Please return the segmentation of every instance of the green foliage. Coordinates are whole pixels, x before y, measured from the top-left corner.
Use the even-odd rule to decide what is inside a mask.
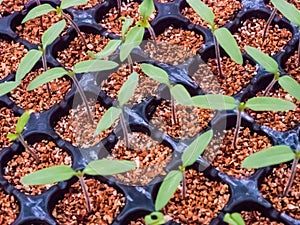
[[[102,117],[98,124],[96,129],[94,135],[98,135],[99,134],[103,131],[107,129],[112,126],[113,123],[118,119],[122,112],[122,109],[114,107],[110,107]]]
[[[249,56],[250,56],[258,63],[268,72],[274,74],[279,74],[278,64],[277,63],[273,58],[256,48],[248,46],[247,47],[246,45],[245,50]]]
[[[119,91],[118,96],[118,100],[120,107],[121,107],[128,102],[133,95],[136,87],[138,83],[138,74],[135,72],[133,72],[128,78],[128,80],[124,83]]]
[[[223,219],[224,222],[226,222],[231,225],[245,225],[245,223],[241,215],[239,214],[241,213],[235,213],[229,214],[231,213],[226,213]]]
[[[239,47],[233,36],[227,28],[219,28],[214,31],[214,35],[215,35],[218,42],[229,56],[233,60],[237,63],[239,64],[243,64],[243,58]]]
[[[60,7],[62,8],[60,9],[66,9],[70,7],[81,5],[85,4],[89,1],[87,0],[62,0],[61,3]]]
[[[175,192],[177,188],[182,180],[182,172],[178,170],[171,170],[164,179],[162,183],[158,192],[157,197],[155,203],[155,210],[158,211],[162,209],[168,202],[171,198]]]
[[[136,163],[134,162],[123,160],[117,160],[101,159],[103,160],[98,160],[90,162],[83,171],[84,174],[93,175],[100,175],[104,176],[117,174],[126,172],[132,170],[136,167]]]
[[[16,88],[18,85],[19,87],[20,81],[7,81],[9,82],[0,83],[0,97],[10,92]]]
[[[134,21],[133,18],[129,18],[121,17],[120,20],[124,20],[124,24],[123,22],[121,33],[122,33],[121,37],[122,35],[122,42],[125,42],[126,36],[130,26],[132,25]]]
[[[279,146],[274,146],[255,153],[247,157],[242,163],[242,167],[247,168],[258,168],[279,164],[285,162],[287,162],[295,158],[295,154],[291,148],[287,146],[283,145],[277,145]]]
[[[297,99],[299,102],[300,100],[300,85],[296,80],[289,76],[281,76],[278,81],[281,87],[291,95]]]
[[[191,97],[189,93],[182,84],[178,84],[174,86],[170,89],[171,94],[178,103],[184,106],[188,106],[193,105],[193,102]]]
[[[153,0],[142,0],[144,1],[140,4],[139,9],[139,14],[145,19],[143,20],[148,20],[148,19],[151,15],[154,12],[155,8]]]
[[[53,43],[53,42],[60,34],[63,30],[66,25],[66,21],[64,20],[62,20],[54,24],[46,30],[42,36],[42,43],[43,49],[46,49],[47,46]]]
[[[82,172],[73,170],[70,166],[64,165],[55,166],[39,170],[35,172],[29,174],[21,178],[21,184],[32,185],[50,184],[67,180],[74,176],[82,177],[84,174],[91,175],[100,175],[104,176],[109,175],[113,175],[119,173],[126,172],[135,168],[135,163],[133,162],[123,160],[121,161],[116,160],[100,159],[102,160],[91,161]]]
[[[182,166],[185,168],[192,165],[204,151],[206,147],[209,143],[211,140],[213,136],[213,132],[214,131],[210,130],[201,135],[192,142],[185,150],[182,156]]]
[[[209,23],[213,31],[214,31],[215,25],[214,21],[215,17],[215,16],[212,10],[204,3],[200,0],[187,0],[187,2],[200,17],[208,23]]]
[[[245,107],[255,111],[287,111],[292,110],[296,108],[296,105],[293,103],[289,101],[278,98],[268,97],[255,97],[246,101],[245,106]]]
[[[151,78],[160,83],[165,84],[168,86],[172,85],[170,84],[167,72],[160,68],[152,65],[150,64],[144,63],[140,65],[141,68],[144,73]]]
[[[164,216],[161,212],[153,212],[149,215],[145,216],[145,221],[146,225],[161,225],[166,223],[167,221]]]
[[[102,51],[96,54],[93,54],[93,53],[89,51],[88,54],[94,59],[101,59],[105,58],[109,56],[113,53],[115,52],[118,47],[122,42],[121,40],[110,40],[109,42]]]
[[[18,121],[16,125],[16,133],[14,134],[8,134],[8,139],[12,141],[16,140],[23,131],[26,125],[30,118],[31,113],[33,113],[33,110],[26,110],[21,116],[18,120]]]
[[[201,108],[216,110],[231,110],[237,107],[237,105],[236,101],[233,97],[219,94],[206,94],[208,95],[204,95],[192,97],[193,105]]]
[[[114,69],[115,68],[119,65],[115,62],[107,60],[86,60],[76,63],[74,66],[74,70],[72,70],[76,73],[82,73],[97,72]]]
[[[16,81],[20,81],[31,71],[34,66],[42,56],[43,53],[41,51],[34,49],[32,49],[22,58],[19,66],[16,73]]]
[[[52,11],[55,11],[55,7],[54,9],[50,4],[43,4],[39,5],[30,10],[28,13],[22,21],[22,23],[24,23],[30,20],[46,14]]]
[[[294,5],[289,3],[284,0],[271,0],[272,3],[275,7],[278,10],[289,20],[293,23],[297,25],[298,26],[300,26],[300,12]]]

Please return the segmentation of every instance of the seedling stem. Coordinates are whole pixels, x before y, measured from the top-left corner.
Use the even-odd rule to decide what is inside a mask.
[[[80,184],[82,188],[83,193],[85,200],[88,214],[89,213],[90,213],[92,209],[90,200],[89,195],[88,189],[84,179],[83,173],[81,171],[78,176],[80,183]]]
[[[300,156],[299,152],[295,154],[295,159],[294,157],[293,162],[292,164],[290,178],[289,176],[288,182],[284,189],[283,193],[283,197],[285,197],[289,191],[292,185],[293,184],[297,169],[297,165],[299,161]]]
[[[24,146],[25,150],[27,150],[39,165],[40,162],[40,159],[39,158],[31,149],[27,144],[22,134],[19,134],[18,138],[22,145]]]
[[[276,8],[274,8],[271,13],[271,14],[266,23],[266,25],[263,31],[263,34],[262,39],[264,43],[266,36],[266,35],[268,31],[269,27],[273,20],[276,15],[277,11]]]
[[[122,129],[124,137],[125,143],[126,148],[130,147],[129,146],[128,129],[127,131],[126,121],[124,117],[124,113],[122,112],[120,116],[120,122]]]
[[[213,37],[215,48],[216,61],[217,63],[218,71],[220,78],[224,78],[222,71],[221,65],[221,61],[220,50],[219,44],[217,40],[215,35],[213,35]]]
[[[47,63],[46,56],[46,52],[45,50],[41,50],[43,51],[42,58],[42,62],[44,71],[47,71]],[[50,86],[48,82],[46,85],[48,93],[49,93],[49,98],[53,98],[52,97]]]

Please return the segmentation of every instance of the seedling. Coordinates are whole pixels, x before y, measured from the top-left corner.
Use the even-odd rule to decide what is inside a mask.
[[[50,5],[51,4],[46,4],[38,5],[29,11],[28,13],[22,21],[22,23],[24,23],[29,20],[39,17],[53,11],[56,12],[57,16],[61,18],[61,17],[65,20],[71,23],[71,24],[76,31],[80,38],[82,42],[86,47],[87,49],[87,44],[84,37],[80,31],[79,27],[76,24],[70,16],[63,11],[64,10],[70,7],[85,4],[89,1],[87,0],[75,0],[77,1],[69,0],[62,0],[60,5],[55,8]]]
[[[273,58],[257,49],[246,45],[245,49],[248,55],[249,55],[258,63],[268,72],[273,74],[274,75],[273,79],[270,83],[265,90],[264,95],[268,95],[269,92],[277,81],[282,88],[294,97],[299,101],[300,101],[300,84],[294,79],[290,76],[280,76],[279,66],[278,64]]]
[[[77,89],[79,94],[82,99],[87,111],[88,117],[92,125],[93,123],[93,119],[92,114],[89,108],[87,99],[85,94],[82,88],[79,83],[78,79],[76,78],[75,74],[83,73],[96,72],[108,70],[116,68],[118,64],[112,61],[104,60],[87,60],[85,61],[79,62],[74,65],[74,69],[68,71],[61,67],[57,67],[49,69],[50,70],[45,71],[37,77],[28,85],[27,90],[29,91],[38,88],[38,87],[47,83],[51,81],[62,77],[66,75],[70,77],[73,81],[73,82]]]
[[[182,195],[185,199],[186,191],[186,184],[185,171],[187,167],[193,165],[201,154],[202,154],[207,146],[211,140],[213,136],[213,131],[209,130],[202,134],[198,137],[187,147],[183,153],[181,158],[182,164],[175,170],[170,171],[164,179],[160,187],[156,198],[155,205],[155,212],[153,212],[148,216],[145,217],[147,225],[148,224],[150,225],[163,224],[159,221],[163,222],[164,218],[162,214],[158,213],[169,201],[174,194],[178,187],[182,181]]]
[[[299,145],[295,153],[289,146],[283,145],[277,145],[279,146],[274,146],[255,153],[247,157],[242,163],[242,167],[247,168],[260,168],[268,166],[275,165],[293,160],[291,171],[291,173],[287,184],[283,192],[283,196],[286,196],[290,189],[293,183],[295,176],[297,168],[297,165],[299,161],[300,157],[300,150]]]
[[[137,21],[136,25],[137,25],[144,28],[144,29],[148,29],[149,33],[150,33],[151,37],[154,41],[154,42],[156,46],[156,35],[154,30],[149,22],[149,20],[150,16],[154,13],[155,9],[154,3],[153,0],[145,0],[140,4],[139,9],[139,14],[141,15],[142,19],[138,21]]]
[[[144,63],[140,65],[143,72],[148,76],[158,82],[162,84],[164,84],[169,88],[171,95],[171,106],[172,122],[173,124],[177,124],[178,122],[176,114],[175,101],[175,99],[179,103],[183,105],[187,106],[192,104],[191,98],[189,94],[183,85],[172,85],[169,80],[169,78],[167,72],[160,68],[150,64],[148,64]]]
[[[222,79],[223,77],[221,65],[221,61],[219,45],[219,43],[224,50],[229,56],[232,60],[239,64],[243,64],[243,60],[242,55],[237,43],[234,38],[230,32],[227,28],[217,28],[215,22],[214,23],[215,17],[215,15],[211,9],[204,3],[200,0],[187,0],[187,2],[200,17],[209,24],[209,26],[213,34],[213,37],[215,48],[216,61],[218,69],[219,75]]]
[[[94,134],[98,135],[103,131],[107,129],[119,118],[120,118],[120,122],[122,129],[124,137],[126,147],[129,147],[128,132],[126,124],[126,121],[122,112],[123,108],[125,105],[130,99],[134,93],[136,87],[138,83],[138,74],[134,71],[128,78],[121,88],[118,93],[118,106],[114,106],[110,107],[102,117],[100,121],[97,126],[96,130]]]
[[[30,50],[24,57],[21,61],[21,62],[16,73],[16,80],[21,80],[25,77],[28,72],[30,72],[39,59],[42,57],[43,71],[47,71],[46,49],[48,45],[52,44],[53,42],[59,35],[63,30],[66,24],[67,23],[63,20],[54,24],[47,30],[46,30],[42,36],[42,45],[38,47],[38,50],[34,49]],[[49,84],[47,82],[47,88],[50,98],[51,96],[51,92]]]
[[[267,32],[270,26],[270,25],[275,17],[277,12],[276,8],[274,8],[271,13],[271,14],[266,23],[266,26],[264,28],[262,38],[263,42],[265,40]]]
[[[245,225],[245,222],[242,217],[240,213],[235,213],[229,214],[231,213],[226,213],[223,219],[223,221],[231,225]]]
[[[272,15],[274,11],[274,16],[272,19],[270,15],[270,19],[272,22],[272,20],[275,16],[276,12],[275,8],[282,13],[288,20],[297,25],[299,30],[297,31],[300,31],[300,12],[293,4],[289,3],[284,0],[271,0],[271,3],[274,5],[275,9],[274,9],[272,13]],[[300,40],[299,38],[298,49],[298,66],[300,66]]]
[[[113,175],[126,172],[131,170],[135,168],[136,164],[134,162],[123,160],[116,160],[102,159],[100,160],[92,161],[87,165],[83,171],[77,171],[73,170],[70,166],[64,165],[60,165],[42,169],[24,176],[20,181],[23,185],[39,185],[52,184],[54,183],[68,180],[75,176],[79,179],[84,196],[88,213],[90,213],[92,209],[91,203],[89,198],[88,189],[83,176],[87,175],[98,176],[96,175],[106,176]]]
[[[166,223],[171,220],[171,217],[160,212],[152,212],[152,213],[146,216],[145,217],[145,221],[146,225],[162,225]]]
[[[251,98],[244,102],[237,103],[234,98],[230,96],[214,95],[208,95],[196,96],[192,98],[194,105],[199,107],[208,109],[227,110],[237,109],[236,126],[233,141],[233,147],[237,149],[237,143],[238,135],[240,130],[241,122],[241,116],[245,109],[248,108],[254,111],[286,111],[294,109],[296,105],[289,101],[277,98],[267,97],[255,97]]]
[[[10,141],[14,141],[18,139],[27,151],[30,153],[37,163],[40,163],[39,157],[35,154],[27,144],[22,134],[23,130],[24,130],[27,123],[30,118],[31,113],[35,112],[32,110],[28,110],[24,112],[19,119],[16,125],[16,129],[15,133],[9,133],[7,136]]]

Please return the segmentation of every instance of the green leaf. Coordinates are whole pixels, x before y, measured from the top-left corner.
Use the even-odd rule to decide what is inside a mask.
[[[300,85],[296,80],[289,76],[282,76],[284,77],[280,77],[278,81],[281,87],[291,95],[294,97],[299,101],[300,101]]]
[[[297,107],[296,106],[295,104],[289,101],[278,98],[268,97],[254,97],[246,101],[246,108],[250,108],[251,110],[258,111],[287,111],[292,110]]]
[[[196,106],[202,108],[216,110],[231,110],[237,107],[237,105],[236,101],[233,97],[219,94],[206,94],[208,95],[203,95],[191,97],[195,107]]]
[[[170,86],[169,78],[167,72],[160,68],[150,64],[149,64],[144,63],[140,65],[141,68],[144,73],[151,78],[160,83],[165,84],[168,86]]]
[[[148,19],[151,15],[154,12],[155,8],[153,0],[142,0],[144,1],[140,4],[139,9],[139,13],[144,19]]]
[[[262,150],[251,155],[246,158],[242,163],[242,167],[245,168],[259,168],[272,165],[281,164],[279,163],[287,162],[291,160],[295,157],[295,153],[292,151],[290,147],[283,145],[278,145],[280,146],[275,146]]]
[[[183,85],[179,84],[176,85],[170,89],[171,94],[178,103],[184,106],[188,106],[193,105],[193,102],[191,97],[189,93]]]
[[[107,129],[112,126],[112,125],[115,121],[120,115],[122,112],[123,111],[119,108],[114,107],[110,107],[102,117],[99,123],[98,124],[96,129],[94,135],[98,135],[99,134],[103,131]]]
[[[44,72],[37,77],[28,85],[27,90],[30,91],[35,89],[42,85],[47,83],[55,79],[60,78],[69,73],[64,69],[60,67],[54,67],[56,68],[52,68]]]
[[[152,213],[146,216],[145,217],[145,221],[146,225],[161,225],[166,223],[167,222],[165,218],[163,213],[159,212],[152,212]],[[153,219],[154,218],[156,219]]]
[[[62,0],[61,3],[60,7],[62,8],[60,9],[67,9],[67,8],[79,5],[81,5],[85,4],[89,1],[87,0]]]
[[[59,35],[63,30],[66,25],[66,21],[64,20],[62,20],[54,24],[46,30],[42,36],[42,43],[43,49],[46,49],[47,46],[53,43],[53,42]]]
[[[226,222],[231,225],[245,225],[245,223],[242,217],[239,213],[235,213],[229,214],[231,213],[226,213],[223,219],[224,222]]]
[[[208,23],[209,23],[212,28],[214,28],[215,24],[214,23],[215,16],[212,10],[204,3],[200,0],[187,0],[187,2],[200,17]]]
[[[43,52],[35,49],[32,49],[21,59],[20,64],[16,72],[16,79],[17,81],[21,81],[32,69],[38,61],[42,56]]]
[[[18,120],[17,124],[16,125],[16,132],[17,134],[21,134],[30,118],[30,116],[33,111],[34,110],[26,110],[21,116]]]
[[[187,147],[182,156],[182,165],[184,168],[193,164],[203,152],[211,140],[213,136],[213,131],[211,130],[208,131],[202,134],[198,137]]]
[[[57,165],[59,166],[55,166],[39,170],[35,172],[29,174],[21,178],[20,182],[24,185],[35,185],[52,184],[58,182],[67,180],[76,175],[76,173],[70,166],[64,165]]]
[[[122,107],[123,105],[127,103],[134,93],[136,87],[138,83],[138,74],[135,72],[133,72],[128,78],[126,82],[124,83],[119,91],[118,96],[119,105]]]
[[[116,68],[119,64],[115,62],[107,60],[88,60],[80,62],[79,62],[74,65],[74,72],[77,73],[81,73],[98,72],[108,70]]]
[[[162,209],[169,201],[175,192],[177,188],[182,180],[182,172],[178,170],[171,170],[164,179],[159,189],[157,197],[155,203],[155,210],[158,211]]]
[[[125,160],[118,160],[100,159],[102,160],[91,161],[86,167],[83,172],[84,174],[93,175],[100,175],[104,176],[118,174],[126,172],[132,170],[136,167],[136,163],[134,162],[129,161]]]
[[[239,64],[243,64],[243,58],[239,47],[236,41],[233,36],[227,28],[220,28],[215,30],[214,34],[216,37],[218,42],[225,51],[230,57],[233,60],[237,63]]]
[[[19,134],[9,133],[7,136],[7,138],[11,141],[15,141],[17,138],[18,140]]]
[[[109,42],[102,51],[98,53],[93,55],[93,58],[97,59],[101,59],[105,58],[109,56],[114,52],[115,52],[118,47],[122,42],[121,40],[110,40]]]
[[[123,62],[129,55],[133,49],[139,47],[143,39],[144,33],[145,28],[143,27],[135,26],[129,30],[126,36],[125,42],[121,45],[120,52],[120,60]]]
[[[276,61],[273,58],[256,48],[248,46],[247,47],[246,45],[245,50],[249,56],[250,56],[259,64],[268,72],[274,74],[278,74],[279,72],[278,65]]]
[[[7,81],[9,82],[0,83],[0,97],[10,92],[19,86],[20,82],[21,81]]]
[[[123,24],[121,34],[122,32],[122,40],[125,39],[125,38],[130,26],[132,25],[134,21],[133,18],[128,18],[122,17],[119,19],[124,20],[124,23]]]
[[[284,16],[285,17],[293,23],[297,25],[298,26],[300,26],[300,11],[292,4],[291,4],[284,0],[271,0],[272,4],[276,7],[274,8],[278,9]]]
[[[38,17],[46,14],[52,11],[55,11],[55,7],[54,9],[50,4],[43,4],[39,5],[30,10],[23,20],[22,19],[22,23],[28,22],[27,21]]]

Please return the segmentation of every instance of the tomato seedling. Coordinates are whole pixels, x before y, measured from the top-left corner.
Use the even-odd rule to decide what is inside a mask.
[[[87,60],[85,61],[79,62],[74,65],[74,69],[68,71],[61,67],[58,67],[52,68],[44,72],[37,77],[28,85],[27,90],[32,90],[37,88],[42,85],[51,81],[62,77],[66,75],[70,77],[73,81],[74,85],[75,85],[86,108],[89,119],[92,125],[93,123],[93,119],[92,114],[89,108],[87,99],[85,94],[84,91],[80,85],[78,80],[76,77],[76,73],[78,74],[83,73],[98,72],[112,69],[117,68],[118,64],[112,61],[104,60]]]
[[[213,34],[213,38],[215,47],[215,52],[216,62],[218,69],[219,75],[222,79],[224,77],[222,73],[221,63],[221,59],[219,45],[219,43],[224,50],[229,56],[232,60],[239,64],[243,64],[243,58],[240,50],[237,43],[234,38],[233,36],[227,28],[217,28],[215,22],[215,15],[211,9],[204,3],[200,0],[187,0],[187,2],[200,17],[209,24],[209,26]]]
[[[30,118],[31,113],[35,112],[32,110],[28,110],[24,112],[18,120],[16,127],[15,133],[9,133],[7,136],[10,141],[14,141],[18,139],[24,147],[26,152],[27,150],[35,160],[38,163],[40,163],[39,157],[35,154],[35,152],[31,150],[31,149],[27,144],[22,134],[23,131]]]
[[[210,130],[205,132],[196,138],[184,151],[181,157],[182,164],[175,170],[170,171],[164,179],[159,189],[155,202],[155,212],[153,212],[149,215],[144,218],[147,220],[149,225],[153,225],[160,224],[164,221],[163,215],[159,212],[169,201],[174,194],[178,187],[182,181],[182,197],[185,198],[186,192],[186,186],[185,171],[187,167],[193,165],[199,157],[204,151],[207,146],[211,140],[213,136],[213,132],[214,131]]]
[[[274,76],[272,80],[265,90],[264,95],[268,95],[269,92],[275,84],[277,81],[281,87],[299,101],[300,101],[300,84],[294,79],[290,76],[286,75],[287,76],[280,76],[279,66],[278,64],[273,58],[266,54],[260,51],[259,49],[248,46],[246,46],[245,49],[248,55],[249,55],[268,72],[273,74]]]
[[[134,93],[136,87],[138,83],[138,74],[134,71],[128,78],[127,80],[122,86],[118,93],[118,106],[114,106],[110,107],[102,117],[97,126],[96,131],[95,129],[94,135],[98,135],[103,131],[107,129],[119,118],[120,118],[120,122],[122,129],[124,137],[126,147],[129,147],[128,132],[125,117],[124,119],[123,108],[130,99]]]
[[[275,165],[293,160],[291,171],[288,182],[285,187],[283,192],[283,196],[286,196],[290,189],[293,183],[295,176],[297,168],[297,165],[299,161],[300,157],[300,150],[299,145],[295,152],[288,146],[284,145],[277,145],[279,146],[274,146],[252,154],[245,159],[242,163],[242,167],[247,168],[254,168],[254,169],[268,166]]]
[[[65,20],[71,23],[71,24],[76,31],[85,47],[87,48],[87,44],[84,37],[81,32],[78,26],[68,14],[64,12],[64,10],[70,7],[86,4],[89,0],[75,0],[77,1],[69,0],[62,0],[60,4],[60,5],[55,8],[50,5],[51,4],[44,4],[38,5],[29,11],[28,13],[22,21],[22,23],[24,23],[29,20],[39,17],[53,11],[56,12],[56,15],[61,18],[61,17]]]
[[[40,185],[51,184],[59,182],[68,180],[75,176],[79,179],[81,187],[83,192],[88,213],[90,213],[92,209],[91,202],[89,198],[87,185],[86,184],[84,178],[85,175],[90,175],[94,176],[98,175],[105,176],[113,175],[126,172],[131,170],[135,168],[136,164],[134,162],[123,160],[116,160],[102,159],[98,160],[92,161],[86,166],[84,170],[80,171],[73,170],[70,166],[64,165],[53,166],[48,168],[42,169],[35,172],[29,174],[21,178],[20,182],[24,185]]]
[[[223,221],[231,225],[245,225],[245,222],[242,217],[240,213],[236,213],[237,212],[233,213],[226,213],[224,216]]]

